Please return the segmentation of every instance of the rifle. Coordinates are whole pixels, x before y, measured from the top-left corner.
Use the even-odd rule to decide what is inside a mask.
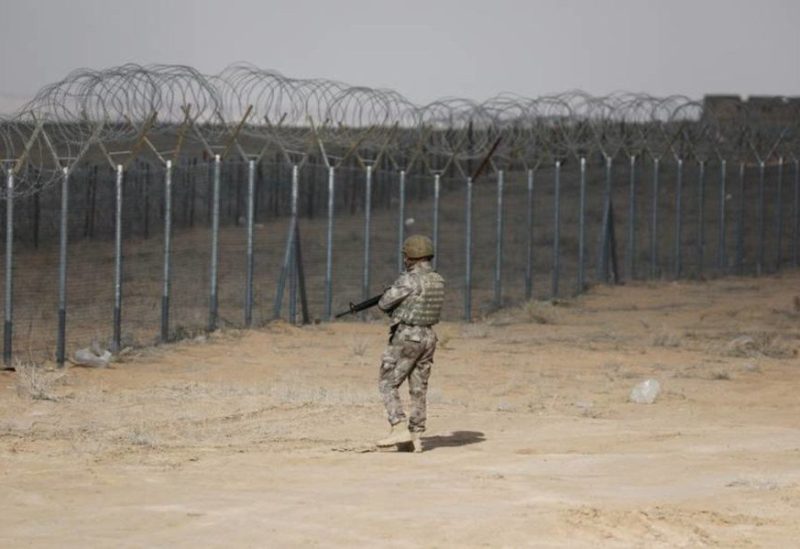
[[[377,305],[383,295],[382,293],[356,304],[350,302],[348,310],[339,313],[335,315],[335,318],[339,318],[349,314],[355,314],[359,312],[373,307]]]

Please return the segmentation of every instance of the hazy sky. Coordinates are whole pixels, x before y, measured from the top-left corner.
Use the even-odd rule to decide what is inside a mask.
[[[697,98],[708,92],[800,95],[800,1],[796,0],[595,0],[406,0],[402,1],[320,0],[229,0],[212,2],[207,0],[0,0],[0,95],[24,97],[78,67],[102,68],[127,62],[187,64],[213,74],[232,62],[245,61],[295,77],[329,77],[353,84],[394,88],[419,104],[443,96],[461,96],[480,99],[505,91],[531,96],[577,88],[599,95],[618,90],[645,91],[659,95],[681,93]]]

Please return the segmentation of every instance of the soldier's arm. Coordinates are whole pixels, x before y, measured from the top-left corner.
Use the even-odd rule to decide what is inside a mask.
[[[390,312],[417,289],[414,278],[407,273],[404,273],[385,291],[378,304],[378,307],[385,312]]]

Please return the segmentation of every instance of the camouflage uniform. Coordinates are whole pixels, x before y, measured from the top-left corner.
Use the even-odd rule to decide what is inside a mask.
[[[403,273],[383,295],[378,305],[380,309],[391,315],[392,321],[389,343],[382,357],[379,379],[379,389],[386,408],[389,421],[393,426],[405,420],[406,416],[401,404],[398,388],[408,378],[411,409],[409,424],[409,432],[421,432],[425,431],[427,388],[437,342],[437,337],[431,326],[438,323],[444,296],[444,279],[433,270],[429,260],[416,262],[408,271]]]

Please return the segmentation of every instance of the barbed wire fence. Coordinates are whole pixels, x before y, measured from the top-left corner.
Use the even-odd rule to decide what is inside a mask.
[[[509,304],[577,295],[594,283],[617,283],[626,280],[760,274],[797,266],[800,169],[797,102],[786,99],[779,116],[768,116],[742,102],[716,111],[690,98],[624,93],[599,98],[577,91],[534,99],[506,94],[481,102],[451,97],[418,107],[395,91],[352,86],[331,80],[295,79],[247,65],[234,65],[211,77],[188,67],[126,65],[105,70],[80,70],[43,89],[15,115],[0,118],[0,149],[4,179],[3,357],[7,366],[19,355],[63,364],[71,352],[94,341],[113,350],[191,337],[223,326],[250,327],[283,317],[294,323],[332,320],[334,312],[390,283],[402,266],[400,244],[411,231],[431,234],[437,250],[436,267],[450,282],[445,318],[468,321]],[[479,164],[488,168],[475,180]]]

